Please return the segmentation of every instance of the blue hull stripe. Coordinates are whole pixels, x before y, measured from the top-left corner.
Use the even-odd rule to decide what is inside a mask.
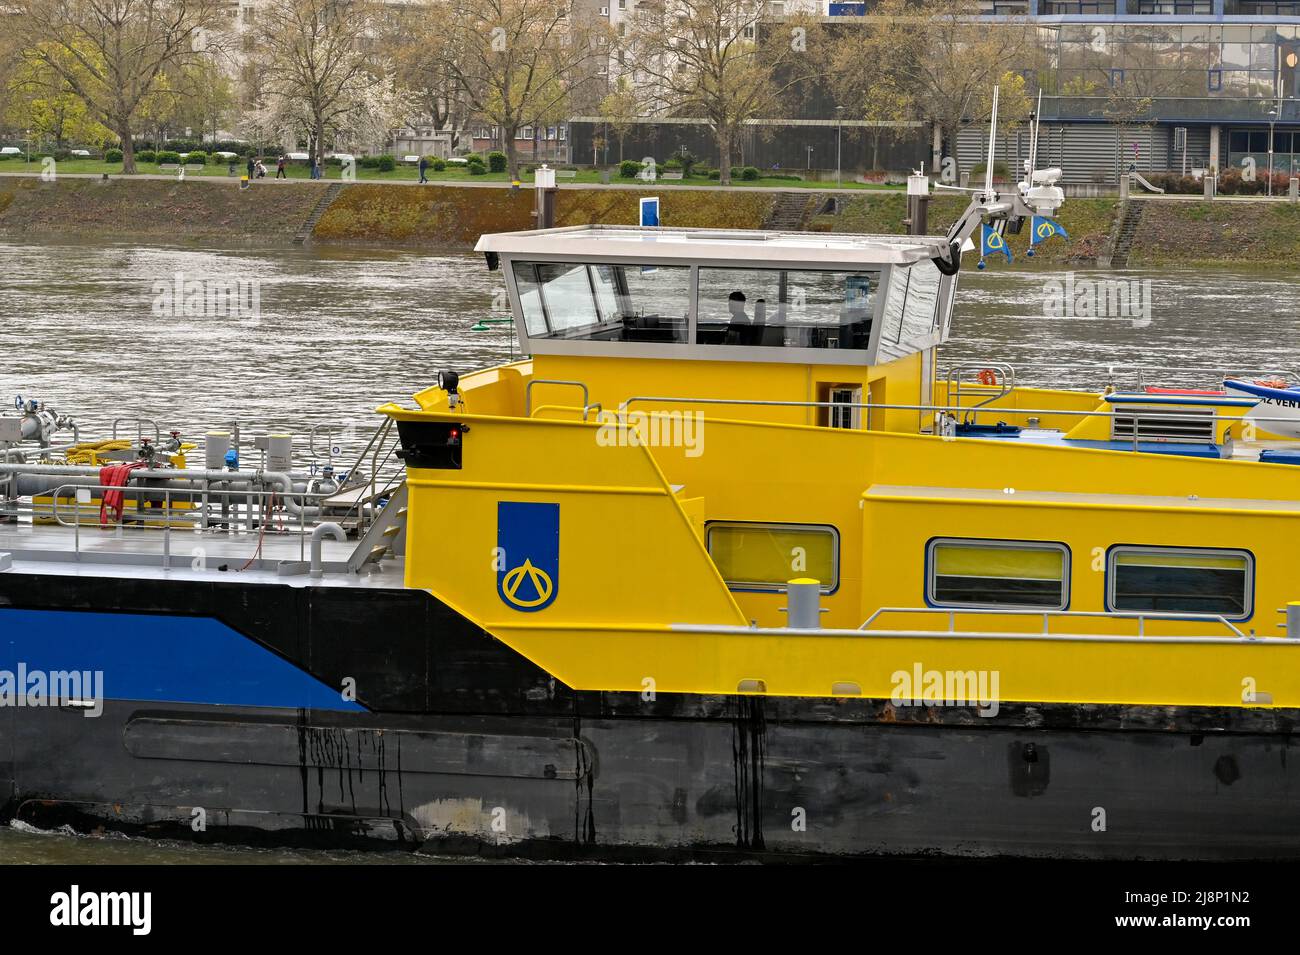
[[[99,671],[103,673],[102,691],[105,699],[258,707],[297,708],[366,712],[364,706],[343,699],[341,693],[221,622],[211,618],[145,614],[123,614],[0,608],[0,669],[16,675],[21,662],[27,671]]]

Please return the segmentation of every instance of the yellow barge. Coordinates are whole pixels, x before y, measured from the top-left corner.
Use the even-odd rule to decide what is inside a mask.
[[[380,839],[452,850],[587,856],[738,853],[781,858],[927,853],[1112,858],[1297,858],[1300,832],[1290,749],[1300,708],[1299,452],[1290,425],[1248,396],[1167,389],[1064,391],[1019,386],[1013,367],[995,363],[940,368],[965,246],[1052,214],[1063,198],[1049,175],[1034,173],[1007,195],[982,189],[947,237],[840,236],[648,228],[581,227],[484,236],[478,248],[503,276],[524,360],[462,373],[446,371],[409,406],[391,404],[363,460],[401,459],[391,477],[297,473],[285,439],[263,442],[276,467],[242,468],[228,433],[208,435],[204,470],[141,466],[114,479],[158,521],[55,508],[53,526],[22,518],[22,499],[96,500],[98,473],[46,461],[1,464],[0,574],[1,670],[103,673],[102,693],[7,711],[0,819],[190,833],[196,806],[212,831],[343,845]],[[204,552],[192,560],[175,542],[186,522]]]

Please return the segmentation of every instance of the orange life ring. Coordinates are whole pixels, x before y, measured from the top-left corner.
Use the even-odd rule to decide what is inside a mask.
[[[978,373],[977,378],[980,384],[988,386],[995,386],[998,384],[997,373],[992,369],[984,369]]]

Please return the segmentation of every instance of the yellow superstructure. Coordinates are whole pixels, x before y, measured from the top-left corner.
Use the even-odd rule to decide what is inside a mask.
[[[784,350],[739,347],[735,361],[704,341],[704,296],[654,355],[616,319],[592,325],[608,340],[543,339],[528,322],[517,273],[508,283],[534,356],[417,395],[418,408],[384,407],[402,431],[410,489],[406,584],[428,590],[575,689],[887,699],[898,694],[903,673],[996,674],[998,699],[1007,701],[1287,707],[1300,705],[1300,633],[1288,637],[1284,609],[1300,595],[1293,541],[1300,514],[1300,467],[1244,459],[1246,404],[1214,398],[1127,396],[1008,387],[1006,382],[938,381],[934,346],[946,335],[948,286],[941,282],[933,324],[912,349],[823,362],[787,327]],[[807,576],[821,582],[819,627],[791,626],[785,582]],[[906,268],[894,262],[878,281],[885,300]],[[1001,423],[1003,433],[987,435],[969,426]],[[888,318],[888,301],[877,302],[876,321]],[[530,525],[514,545],[516,520]]]

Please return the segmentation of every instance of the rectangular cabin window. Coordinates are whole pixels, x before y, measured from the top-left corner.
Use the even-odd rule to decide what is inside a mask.
[[[549,333],[542,303],[540,287],[534,265],[514,262],[513,271],[527,334],[532,337],[544,337]]]
[[[929,543],[927,597],[933,605],[987,608],[1009,607],[1054,610],[1066,609],[1068,602],[1069,551],[1065,545],[1057,543],[966,539],[936,539]]]
[[[746,591],[784,592],[790,579],[805,577],[820,581],[822,593],[832,593],[838,587],[838,533],[833,526],[712,521],[707,524],[707,548],[729,589]]]
[[[901,339],[906,342],[930,335],[934,330],[938,306],[941,274],[931,261],[917,262],[906,270],[909,276],[901,326]]]
[[[627,341],[669,343],[686,343],[690,296],[690,271],[689,267],[564,263],[535,263],[515,261],[513,267],[525,324],[530,337],[598,341]]]
[[[725,268],[700,267],[699,276],[697,340],[698,344],[856,349],[864,350],[869,347],[879,271],[835,271]]]
[[[1253,581],[1253,556],[1247,552],[1238,550],[1122,546],[1111,549],[1108,558],[1107,608],[1114,611],[1220,615],[1233,619],[1246,619],[1252,615]]]

